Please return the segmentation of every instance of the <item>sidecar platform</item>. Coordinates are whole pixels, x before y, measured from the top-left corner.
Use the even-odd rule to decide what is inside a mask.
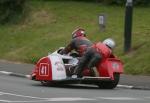
[[[79,83],[92,84],[103,81],[112,81],[110,77],[93,77],[89,76],[85,76],[81,78],[75,78],[67,77],[66,79],[58,80],[53,80],[53,82],[56,82],[68,84],[69,83],[70,84]]]

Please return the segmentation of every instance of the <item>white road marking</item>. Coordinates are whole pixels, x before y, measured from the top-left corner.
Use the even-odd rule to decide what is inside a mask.
[[[26,78],[30,79],[32,77],[29,75],[25,75]]]
[[[2,102],[11,103],[15,102],[15,103],[19,102],[23,103],[30,102],[38,102],[51,101],[84,101],[97,100],[95,99],[88,98],[74,97],[65,97],[61,98],[63,97],[57,98],[45,98],[37,97],[22,95],[14,94],[12,93],[0,92],[0,95],[9,95],[14,96],[27,98],[34,99],[38,99],[40,100],[35,100],[29,101],[31,100],[27,101],[16,101],[4,100],[0,100]]]
[[[136,98],[128,97],[97,97],[100,99],[113,100],[142,100],[140,98]]]
[[[150,97],[145,97],[143,98],[150,99]]]
[[[62,101],[86,101],[85,97],[84,99],[83,98],[82,99],[81,98],[79,99],[77,98],[75,99],[75,98],[72,98],[72,99],[71,98],[70,99],[68,98],[69,99],[65,98],[64,99],[62,98],[62,99],[60,99],[58,98],[56,99],[56,98],[55,99],[54,98],[48,99],[47,100],[32,100],[32,101],[29,100],[29,101],[9,101],[9,100],[0,100],[0,101],[2,101],[2,102],[6,102],[6,103],[31,103],[31,102],[34,102],[37,103],[37,102],[48,102],[49,101],[50,102],[51,101],[52,102],[53,101],[54,102],[55,101],[55,102],[58,101],[58,102],[62,102]],[[88,99],[89,102],[89,99]],[[57,99],[59,99],[57,100]],[[91,99],[90,100],[91,100]]]
[[[0,72],[0,73],[9,75],[10,74],[13,72],[1,71]]]
[[[2,100],[4,99],[0,100],[0,102],[9,103],[21,103],[19,102],[23,103],[36,102],[34,103],[38,102],[42,102],[55,101],[59,102],[64,101],[92,101],[100,99],[110,100],[119,101],[117,100],[125,101],[129,101],[140,100],[144,100],[144,98],[146,99],[150,99],[150,97],[139,98],[133,97],[102,97],[88,98],[74,97],[65,97],[51,98],[47,98],[35,97],[31,96],[21,95],[11,93],[1,92],[0,90],[0,95],[8,95],[20,97],[28,98],[30,99],[27,101],[23,101],[17,100],[19,101],[15,100],[17,101],[6,100]],[[34,100],[30,100],[31,99],[36,99]]]
[[[27,103],[36,102],[34,103],[43,102],[47,102],[49,100],[41,100],[29,101],[14,101],[4,100],[0,100],[1,102],[8,103]]]
[[[125,85],[117,85],[118,88],[126,88],[130,89],[134,87],[133,86]]]
[[[4,100],[0,100],[0,101],[10,103],[21,103],[19,102],[23,103],[34,102],[41,102],[54,101],[59,101],[57,102],[61,101],[59,102],[64,101],[85,101],[96,100],[96,99],[82,98],[79,97],[75,98],[77,97],[73,98],[75,97],[68,98],[70,97],[66,98],[68,97],[64,98],[52,98],[41,100],[35,100],[29,101],[31,100],[27,101],[16,101]]]
[[[0,93],[0,95],[4,95],[2,94]]]
[[[63,98],[50,98],[49,101],[79,101],[92,100],[97,100],[95,99],[87,98],[75,97],[65,97]]]
[[[136,100],[143,100],[139,98],[124,97],[97,97],[97,99],[86,98],[74,97],[65,97],[63,98],[50,98],[44,99],[43,97],[43,100],[36,100],[22,101],[16,101],[4,100],[0,100],[1,102],[12,103],[29,103],[34,102],[32,103],[36,102],[34,103],[43,102],[55,102],[70,101],[90,101],[99,99],[112,100],[116,100],[114,101],[120,100],[129,101],[133,100],[131,101]]]
[[[0,102],[4,102],[9,103],[11,101],[5,100],[0,100]]]
[[[28,96],[15,94],[3,92],[0,92],[0,94],[4,94],[2,95],[6,94],[4,95],[10,95],[15,96],[28,98],[37,99],[50,99],[48,98],[44,98],[38,97]]]
[[[55,102],[58,101],[56,102],[69,101],[84,101],[97,100],[95,99],[84,98],[76,97],[78,98],[74,97],[76,98],[72,97],[74,98],[68,98],[70,97],[66,98],[68,97],[64,98],[51,98],[43,100],[39,100],[25,101],[10,101],[11,103],[15,102],[13,103],[22,102],[20,103],[32,102],[45,102],[49,101],[53,102],[51,101]]]

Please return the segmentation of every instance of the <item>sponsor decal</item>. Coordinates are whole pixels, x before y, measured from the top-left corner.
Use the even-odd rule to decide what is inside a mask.
[[[112,63],[112,68],[115,69],[119,69],[119,64],[115,62]]]
[[[60,61],[56,61],[58,62],[55,62],[56,69],[59,71],[63,71],[64,69],[63,63]]]

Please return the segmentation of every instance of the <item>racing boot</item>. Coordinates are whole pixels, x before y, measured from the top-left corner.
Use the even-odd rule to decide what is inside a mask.
[[[75,73],[76,66],[71,66],[69,69],[69,71],[70,75],[74,75]]]
[[[91,68],[92,76],[97,77],[99,77],[100,76],[98,71],[96,67],[92,67],[94,68]]]
[[[79,67],[77,68],[76,69],[77,78],[82,78],[83,77],[82,73],[82,69],[80,69]]]
[[[83,77],[82,72],[82,70],[78,67],[80,66],[76,66],[75,70],[74,71],[74,75],[77,75],[77,78],[82,78]]]

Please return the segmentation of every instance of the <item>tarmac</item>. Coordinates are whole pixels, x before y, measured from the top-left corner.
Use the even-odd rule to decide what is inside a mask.
[[[136,75],[132,75],[122,74],[120,80],[119,84],[123,85],[132,86],[132,89],[141,89],[150,90],[150,76]]]

